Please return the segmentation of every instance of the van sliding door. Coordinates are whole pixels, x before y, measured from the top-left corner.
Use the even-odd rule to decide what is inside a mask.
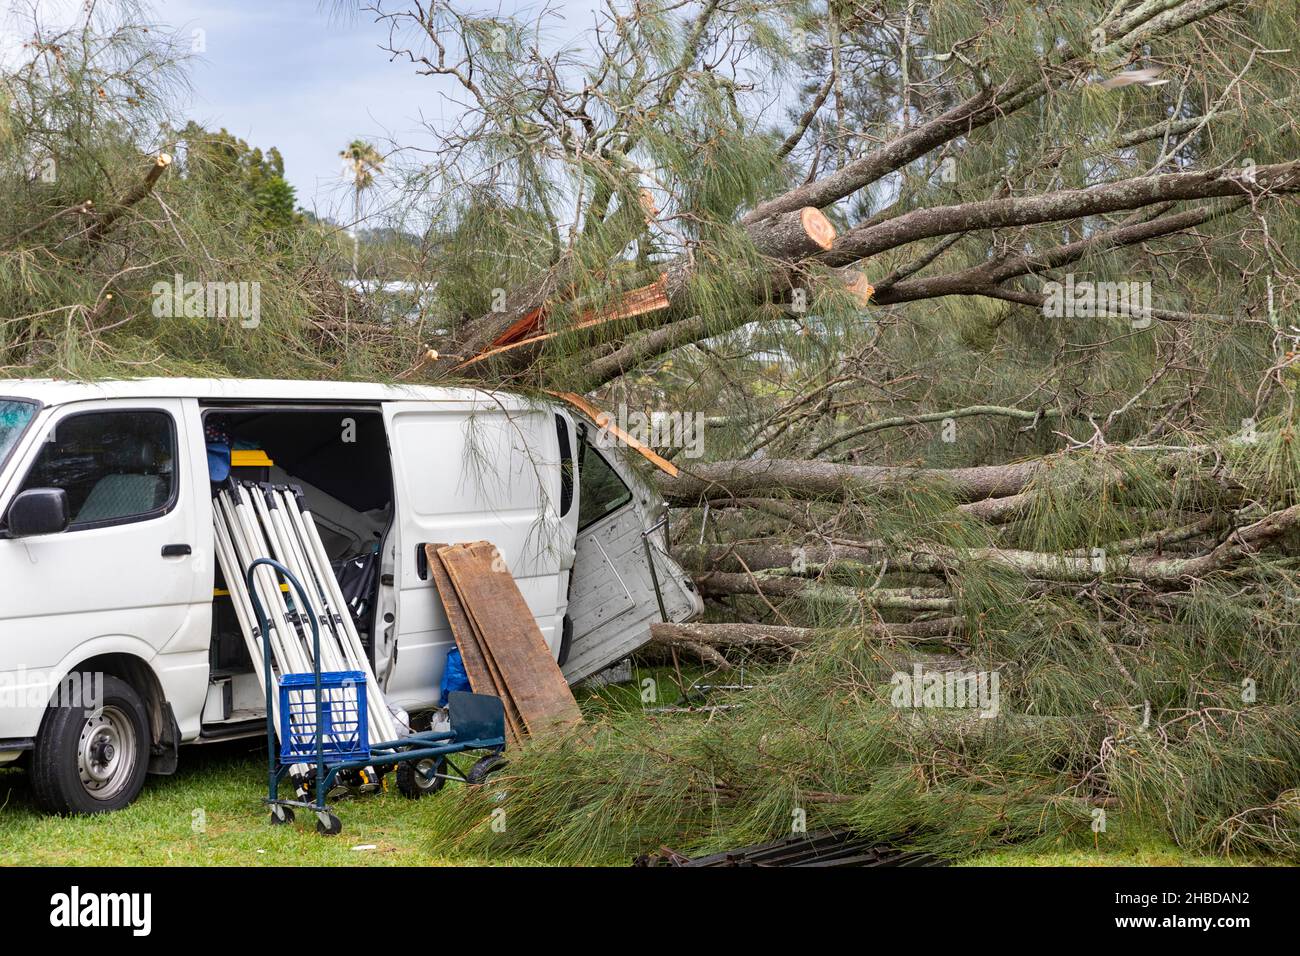
[[[567,577],[574,560],[572,537],[559,513],[562,488],[561,452],[554,411],[500,396],[470,401],[384,403],[383,411],[393,463],[396,508],[397,664],[388,686],[389,697],[409,709],[434,705],[446,654],[455,643],[422,553],[425,543],[456,543],[486,540],[498,547],[553,653],[558,654],[566,602]]]

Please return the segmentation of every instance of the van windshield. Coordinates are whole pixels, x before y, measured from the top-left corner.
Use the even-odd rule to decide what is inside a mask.
[[[0,399],[0,469],[4,466],[13,448],[36,412],[36,405],[30,402],[10,399]]]

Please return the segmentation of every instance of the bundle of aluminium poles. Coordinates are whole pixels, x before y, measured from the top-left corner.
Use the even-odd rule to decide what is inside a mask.
[[[310,623],[303,615],[309,610],[292,604],[296,593],[285,594],[274,570],[263,564],[253,573],[257,593],[268,619],[267,634],[261,634],[246,585],[245,571],[257,557],[271,557],[286,566],[302,583],[313,605],[320,632],[321,671],[361,671],[366,677],[370,740],[389,742],[402,736],[384,699],[310,511],[304,509],[296,488],[231,480],[226,481],[214,501],[214,525],[218,558],[256,675],[265,685],[262,640],[269,642],[275,678],[287,673],[310,673],[315,670]],[[280,728],[279,693],[272,696],[277,734]]]

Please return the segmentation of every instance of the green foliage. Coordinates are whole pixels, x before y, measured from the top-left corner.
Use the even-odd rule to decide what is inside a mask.
[[[546,224],[537,214],[517,207],[490,191],[478,191],[460,208],[448,213],[445,222],[434,228],[430,244],[440,277],[436,294],[440,311],[454,320],[480,316],[491,311],[503,292],[527,280],[543,265],[548,246],[545,240]]]
[[[256,223],[268,231],[287,230],[298,222],[293,188],[284,177],[284,162],[278,150],[273,147],[265,154],[224,130],[213,133],[191,121],[171,138],[185,147],[184,174],[211,202],[229,203],[233,193],[240,193],[243,201],[252,205]]]
[[[1294,702],[1295,648],[1281,641],[1282,630],[1232,629],[1233,648],[1223,645],[1222,593],[1203,593],[1172,626],[1149,616],[1108,637],[1139,687],[1121,677],[1085,609],[1052,599],[997,604],[1014,618],[1005,629],[986,628],[962,669],[999,671],[1000,713],[985,720],[972,711],[908,709],[890,706],[890,675],[909,672],[908,653],[853,627],[810,648],[782,669],[745,671],[757,688],[713,700],[739,706],[703,715],[609,714],[568,737],[533,742],[485,792],[457,794],[446,819],[458,850],[479,854],[536,855],[555,862],[614,862],[664,846],[699,854],[789,834],[796,810],[805,810],[808,829],[846,825],[869,837],[958,859],[1000,845],[1048,849],[1105,845],[1129,832],[1156,833],[1191,852],[1273,852],[1300,859],[1294,839],[1262,825],[1259,814],[1234,817],[1300,785],[1300,728]],[[1258,703],[1241,705],[1242,677],[1254,674]],[[494,808],[504,808],[509,826],[500,834],[488,825]],[[1105,810],[1107,829],[1094,835],[1095,810]],[[1300,622],[1288,607],[1285,628]]]
[[[938,206],[1083,188],[1156,170],[1242,168],[1296,157],[1294,2],[1263,0],[1123,49],[1092,42],[1111,0],[1049,5],[1021,0],[891,0],[864,13],[849,3],[730,4],[692,55],[691,6],[654,0],[609,23],[603,46],[545,50],[519,21],[430,8],[451,55],[473,54],[472,107],[429,167],[401,168],[360,139],[347,146],[357,216],[378,175],[404,177],[416,218],[367,237],[366,270],[437,286],[414,321],[384,324],[375,302],[343,291],[353,249],[336,228],[298,216],[279,154],[191,124],[178,133],[169,93],[185,82],[178,50],[129,5],[102,10],[87,32],[42,37],[26,64],[0,78],[0,273],[0,364],[8,373],[89,376],[146,372],[386,378],[406,371],[428,341],[499,308],[501,294],[548,280],[549,329],[562,330],[669,271],[679,294],[664,313],[554,337],[523,383],[582,387],[591,361],[667,323],[689,324],[691,335],[599,396],[635,406],[708,412],[710,458],[822,456],[844,462],[957,468],[1046,457],[1014,513],[993,523],[974,519],[944,482],[920,480],[809,507],[806,529],[768,515],[682,520],[673,527],[728,539],[867,540],[905,554],[961,554],[921,583],[947,587],[959,627],[930,641],[882,637],[879,621],[934,620],[816,597],[779,606],[781,619],[835,632],[708,718],[612,713],[570,737],[531,745],[500,784],[448,803],[454,846],[476,854],[525,853],[563,861],[618,861],[663,844],[701,852],[782,835],[802,808],[811,827],[838,825],[956,858],[998,846],[1087,847],[1111,839],[1091,827],[1101,809],[1118,832],[1154,833],[1196,852],[1270,851],[1297,860],[1299,735],[1295,540],[1197,580],[1145,581],[1125,573],[1126,542],[1209,519],[1205,532],[1139,549],[1149,559],[1202,555],[1266,512],[1300,503],[1300,456],[1295,447],[1295,209],[1263,197],[1173,237],[1090,253],[1061,270],[1039,263],[995,294],[862,306],[835,272],[811,261],[790,269],[762,259],[737,220],[764,198],[834,172],[921,121],[989,88],[1009,98],[1048,75],[1057,82],[1042,97],[892,173],[827,211],[841,230]],[[911,243],[865,261],[866,279],[878,284],[982,268],[1084,239],[1125,222],[1123,212]],[[952,652],[1003,679],[1000,717],[898,710],[887,699],[893,671]],[[260,282],[262,314],[256,329],[232,321],[154,315],[153,283],[178,275],[193,281]],[[1117,314],[1047,318],[1034,297],[1068,273],[1081,281],[1149,282],[1156,319],[1146,325]],[[184,141],[184,158],[100,238],[87,230],[141,181],[153,156]],[[919,576],[882,565],[825,569],[824,583],[860,590],[917,586]],[[833,52],[845,63],[826,107],[786,157],[777,150],[825,79]],[[1105,90],[1096,80],[1147,62],[1165,65],[1179,82]],[[1118,147],[1122,133],[1209,112],[1205,127]],[[774,619],[767,601],[744,597],[709,614]],[[767,96],[776,82],[801,91],[782,123]],[[978,404],[1013,413],[909,421]],[[509,813],[504,835],[485,826],[497,805]],[[1152,206],[1127,222],[1192,206]],[[1096,548],[1111,562],[1095,573],[1086,565]],[[904,423],[863,433],[860,426],[894,418]],[[647,218],[642,189],[661,207]]]
[[[1297,442],[1295,411],[1290,414],[1267,419],[1257,424],[1252,421],[1247,423],[1247,429],[1233,436],[1234,440],[1228,446],[1233,466],[1234,477],[1259,493],[1267,503],[1279,507],[1287,507],[1300,501],[1300,449]]]
[[[88,22],[58,33],[35,32],[26,58],[0,77],[9,104],[0,141],[0,186],[9,201],[0,206],[0,364],[11,374],[84,377],[160,374],[386,378],[405,368],[423,333],[419,326],[380,326],[366,321],[371,303],[349,297],[337,282],[348,252],[329,225],[302,222],[277,149],[255,149],[229,133],[176,124],[169,94],[184,84],[182,44],[129,3],[96,5]],[[249,324],[228,316],[189,317],[159,308],[158,284],[171,286],[178,276],[185,282],[257,285],[261,315]],[[158,154],[177,157],[150,188],[131,202]],[[113,223],[100,234],[94,230],[108,216]]]

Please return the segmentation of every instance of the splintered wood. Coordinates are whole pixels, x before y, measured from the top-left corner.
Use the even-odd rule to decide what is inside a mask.
[[[452,371],[458,371],[494,356],[529,345],[535,345],[554,338],[566,331],[571,332],[589,328],[667,308],[670,304],[666,274],[661,274],[654,283],[620,293],[613,302],[594,310],[589,309],[581,312],[567,329],[555,329],[544,331],[549,308],[545,305],[534,308],[499,335],[488,349],[459,363]]]
[[[426,544],[425,554],[474,692],[493,693],[502,699],[506,715],[508,739],[515,745],[527,734],[537,734],[582,721],[575,699],[511,574],[490,542],[450,545]]]

